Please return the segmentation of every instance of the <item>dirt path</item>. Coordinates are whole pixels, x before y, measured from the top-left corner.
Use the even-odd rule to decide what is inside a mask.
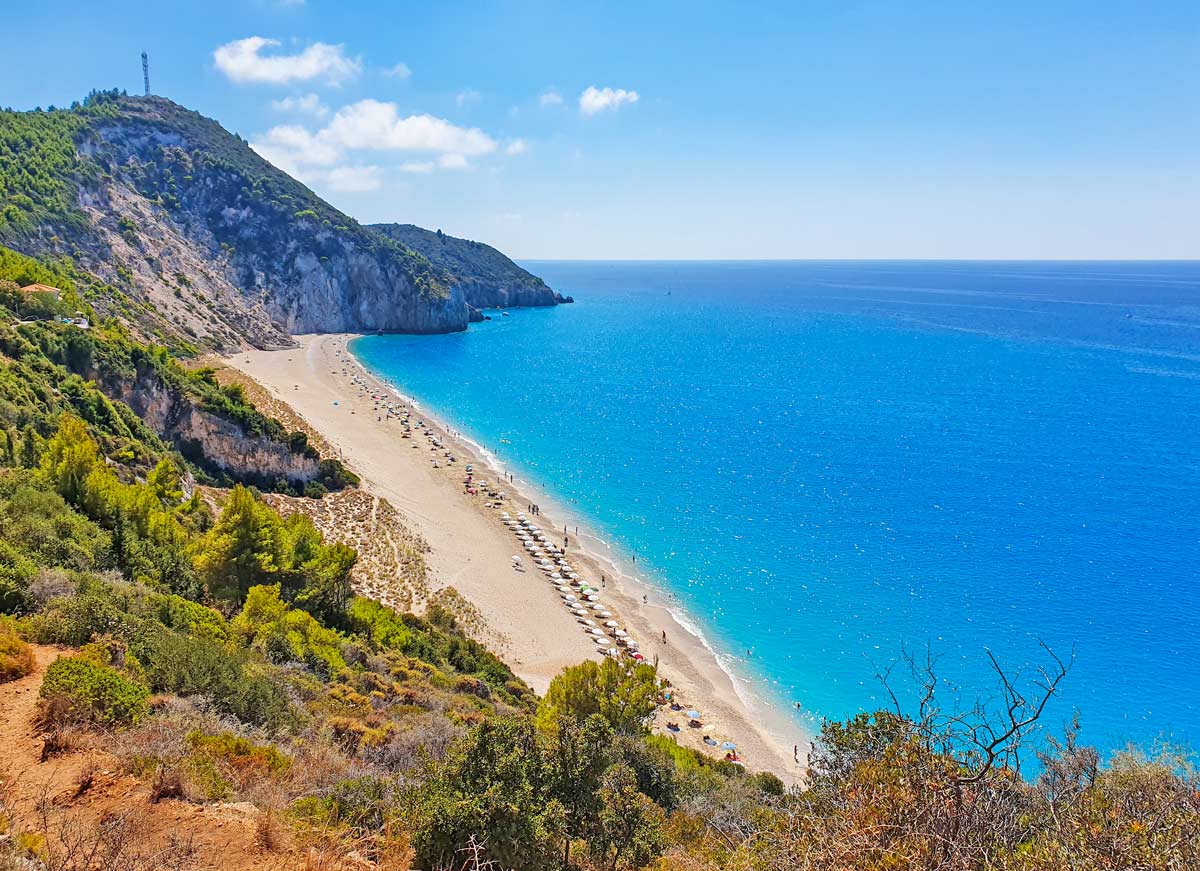
[[[198,805],[172,800],[151,802],[149,785],[121,772],[113,756],[94,748],[72,749],[42,760],[44,739],[36,724],[38,695],[45,671],[55,659],[72,651],[36,645],[34,672],[26,677],[0,685],[0,789],[6,812],[16,818],[19,829],[36,832],[52,842],[73,844],[76,857],[93,849],[102,825],[108,833],[123,832],[128,852],[116,867],[140,871],[171,867],[194,869],[267,871],[304,867],[304,858],[297,852],[263,852],[254,842],[258,811],[248,804]],[[191,856],[182,866],[168,862],[168,857],[183,852]]]

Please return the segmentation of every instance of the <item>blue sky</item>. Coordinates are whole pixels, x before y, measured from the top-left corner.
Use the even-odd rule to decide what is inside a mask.
[[[495,244],[514,256],[532,258],[836,258],[872,257],[1057,258],[1191,258],[1200,249],[1200,2],[810,2],[738,4],[680,3],[432,3],[247,0],[243,2],[2,2],[6,46],[30,48],[22,62],[0,64],[0,103],[17,108],[67,104],[97,86],[141,91],[140,51],[150,51],[152,90],[215,118],[359,220],[412,222]]]

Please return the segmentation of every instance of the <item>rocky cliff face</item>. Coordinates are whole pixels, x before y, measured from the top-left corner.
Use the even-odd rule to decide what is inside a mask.
[[[483,307],[556,304],[564,299],[492,247],[405,225],[363,226],[260,157],[243,141],[207,118],[159,97],[130,97],[113,93],[93,94],[84,105],[50,112],[1,113],[0,138],[0,243],[34,256],[67,256],[108,285],[87,299],[101,314],[121,318],[147,339],[225,351],[242,346],[285,347],[296,332],[447,332],[465,329]]]
[[[82,107],[48,113],[0,113],[36,131],[32,161],[53,166],[59,191],[48,195],[0,191],[0,207],[20,210],[12,221],[0,221],[0,242],[32,255],[67,255],[110,286],[90,301],[101,314],[119,316],[149,338],[190,342],[202,348],[277,347],[290,344],[290,333],[358,331],[446,332],[460,330],[475,316],[464,283],[402,244],[355,222],[257,155],[246,143],[211,120],[159,97],[135,98],[108,94]]]
[[[450,236],[439,230],[434,232],[409,224],[374,224],[370,228],[425,257],[434,266],[452,275],[455,287],[461,290],[467,302],[476,309],[522,306],[549,306],[569,300],[556,293],[539,277],[523,269],[495,248],[482,243]]]
[[[185,457],[214,472],[223,472],[238,480],[271,483],[282,479],[294,484],[316,480],[320,473],[319,457],[294,450],[285,442],[249,435],[237,423],[206,410],[156,377],[152,371],[139,370],[133,379],[97,372],[93,373],[106,395],[124,402],[160,437],[174,444]]]

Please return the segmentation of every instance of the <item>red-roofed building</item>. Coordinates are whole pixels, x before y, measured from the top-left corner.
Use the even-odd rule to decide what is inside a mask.
[[[56,301],[60,299],[61,293],[60,289],[42,284],[34,283],[21,288],[22,293],[45,293],[52,294]]]

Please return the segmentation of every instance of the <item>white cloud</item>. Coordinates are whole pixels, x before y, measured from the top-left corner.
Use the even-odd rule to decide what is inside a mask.
[[[249,143],[257,153],[280,169],[311,184],[325,185],[338,191],[365,191],[380,188],[382,169],[374,165],[358,165],[352,162],[354,152],[426,152],[430,158],[400,163],[396,168],[403,173],[427,174],[439,169],[473,169],[472,159],[501,151],[501,144],[480,129],[462,127],[428,114],[401,116],[395,104],[368,99],[341,107],[324,126],[315,131],[298,124],[276,125]],[[503,153],[512,157],[523,153],[529,148],[524,139],[511,139],[503,146]],[[307,95],[276,101],[276,105],[296,108],[311,105]]]
[[[332,190],[350,192],[362,192],[376,190],[381,186],[381,171],[378,166],[368,165],[366,166],[352,166],[338,167],[329,171],[325,178],[325,182]]]
[[[399,167],[400,171],[415,174],[430,174],[435,168],[435,164],[431,161],[412,161],[403,163]]]
[[[319,133],[315,135],[300,125],[280,125],[270,129],[263,138],[252,141],[250,145],[254,150],[279,167],[285,168],[276,158],[290,165],[334,165],[341,159],[341,153],[338,148],[325,141]]]
[[[636,103],[640,98],[638,92],[631,90],[606,88],[600,89],[590,85],[581,95],[579,99],[580,110],[585,115],[592,115],[605,110],[614,110],[625,104]]]
[[[296,54],[262,55],[262,49],[281,45],[278,40],[255,36],[224,44],[215,50],[213,56],[216,67],[230,79],[238,83],[259,82],[278,84],[319,79],[335,84],[357,75],[361,68],[361,60],[345,56],[343,46],[316,42]]]
[[[386,103],[371,99],[366,99],[342,108],[334,116],[327,127],[316,135],[323,141],[349,149],[390,150],[408,150],[442,152],[453,152],[468,156],[477,156],[494,152],[497,147],[497,142],[478,128],[464,128],[428,114],[400,116],[394,103]]]
[[[539,98],[540,105],[544,107],[555,105],[560,105],[564,102],[561,94],[555,90],[551,89],[542,93]]]
[[[478,91],[467,89],[458,93],[455,98],[457,108],[462,108],[475,105],[481,101],[482,97]]]
[[[405,80],[411,77],[411,69],[405,62],[399,62],[393,66],[384,70],[383,74],[387,76]]]
[[[273,109],[283,112],[297,112],[311,115],[318,118],[324,118],[329,114],[329,110],[315,93],[309,93],[304,95],[292,96],[272,101],[271,105]]]

